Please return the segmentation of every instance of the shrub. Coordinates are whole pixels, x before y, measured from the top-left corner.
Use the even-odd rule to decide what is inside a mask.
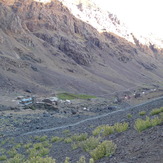
[[[13,158],[9,159],[6,163],[24,163],[24,156],[20,154],[16,154]]]
[[[48,137],[47,136],[43,136],[39,138],[39,141],[43,142],[43,141],[47,140]]]
[[[103,125],[99,126],[92,131],[94,132],[92,132],[94,136],[98,136],[96,135],[102,134],[104,136],[110,135],[110,134],[114,133],[114,127],[112,126],[106,125]]]
[[[51,142],[57,142],[62,141],[62,138],[58,137],[59,136],[55,136],[51,138]]]
[[[79,161],[76,162],[78,163],[86,163],[86,159],[85,156],[81,156],[79,160]]]
[[[92,158],[90,158],[89,163],[94,163],[94,159]]]
[[[13,148],[7,152],[10,157],[14,157],[17,153],[16,149],[14,148]]]
[[[128,118],[132,118],[132,115],[131,114],[127,114],[127,115]]]
[[[111,141],[105,141],[103,142],[97,146],[94,150],[90,152],[90,154],[94,160],[97,160],[106,156],[109,157],[114,153],[116,149],[116,145]]]
[[[2,161],[7,160],[7,156],[5,155],[1,155],[0,157],[0,161]]]
[[[55,159],[53,159],[50,157],[43,158],[38,156],[34,157],[33,157],[23,163],[56,163]]]
[[[144,111],[143,111],[139,112],[140,117],[141,116],[143,116],[147,113]]]
[[[163,112],[163,107],[162,107],[158,109],[157,108],[152,110],[150,114],[153,115],[159,114],[159,113]]]
[[[92,136],[87,139],[79,143],[78,142],[78,146],[82,148],[83,150],[88,152],[88,151],[92,150],[97,147],[97,146],[99,143],[101,138],[99,137],[97,138]]]
[[[24,147],[24,148],[29,149],[32,145],[32,143],[27,143],[29,144],[25,144]]]
[[[136,120],[135,125],[135,129],[140,132],[148,128],[158,125],[162,123],[162,119],[157,117],[156,117],[152,119],[151,119],[148,117],[147,116],[145,120],[139,119]]]
[[[122,132],[126,131],[128,128],[129,124],[125,122],[123,123],[116,123],[114,126],[115,131],[119,133]]]
[[[88,135],[87,133],[84,133],[80,134],[76,134],[71,137],[74,141],[82,141],[87,139]]]
[[[140,132],[150,127],[151,127],[150,118],[148,117],[146,117],[146,120],[138,119],[135,121],[135,129]]]
[[[70,138],[65,138],[64,141],[66,143],[72,143],[74,141]]]
[[[69,160],[70,162],[70,158],[68,157],[67,156],[64,162],[65,163],[70,163]]]

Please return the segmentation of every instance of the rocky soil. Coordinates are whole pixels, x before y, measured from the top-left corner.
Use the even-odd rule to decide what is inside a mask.
[[[94,115],[89,114],[85,115],[81,113],[77,115],[70,115],[59,117],[56,112],[52,111],[39,110],[31,111],[33,110],[17,111],[1,111],[0,116],[0,142],[8,141],[0,144],[1,154],[2,154],[3,149],[9,150],[10,149],[18,144],[22,143],[24,145],[28,143],[36,144],[39,141],[35,139],[37,135],[38,137],[47,136],[45,141],[50,141],[53,136],[57,136],[64,139],[70,137],[75,134],[82,133],[88,133],[89,136],[91,136],[93,131],[97,126],[106,124],[113,125],[118,122],[129,122],[129,128],[126,132],[112,134],[104,139],[113,141],[117,146],[117,151],[110,158],[106,157],[96,161],[100,163],[120,163],[118,162],[133,163],[137,162],[140,163],[162,163],[163,153],[162,149],[163,145],[163,126],[161,125],[153,127],[144,131],[140,133],[134,129],[134,123],[137,118],[145,118],[145,116],[150,116],[150,111],[155,108],[163,107],[163,96],[138,105],[133,107],[128,105],[119,108],[115,108],[111,110],[105,107],[99,111],[98,109],[94,111]],[[90,156],[88,153],[79,148],[75,150],[72,149],[72,143],[67,143],[64,141],[59,142],[51,143],[52,146],[49,155],[57,160],[57,162],[64,162],[66,157],[70,157],[71,162],[74,163],[83,155],[86,157],[87,163]],[[139,111],[146,111],[144,117],[139,115]],[[24,154],[24,150],[20,149],[17,149],[18,152]],[[131,113],[131,117],[127,116]]]

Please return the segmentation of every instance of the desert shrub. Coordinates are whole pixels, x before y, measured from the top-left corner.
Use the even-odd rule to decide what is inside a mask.
[[[137,119],[135,122],[135,129],[140,132],[150,127],[151,127],[150,118],[148,117],[146,117],[146,120],[141,119]]]
[[[129,118],[132,118],[132,114],[128,113],[130,114],[127,114],[128,119]]]
[[[76,134],[71,137],[74,141],[82,141],[87,139],[88,135],[87,133],[84,133],[80,134]]]
[[[26,149],[29,149],[32,145],[32,143],[27,143],[29,144],[25,144],[23,147]]]
[[[72,138],[68,137],[69,138],[65,138],[64,141],[66,143],[72,143],[73,142]]]
[[[116,145],[111,141],[105,141],[103,142],[96,147],[95,149],[90,152],[90,154],[94,160],[97,160],[106,156],[109,157],[114,153],[116,149]]]
[[[90,158],[89,161],[89,163],[94,163],[94,159],[92,158]]]
[[[114,127],[112,126],[106,125],[102,125],[97,127],[92,131],[94,132],[92,132],[94,136],[96,136],[100,134],[104,136],[110,135],[110,134],[114,133]]]
[[[135,122],[135,129],[140,132],[151,127],[158,125],[162,122],[161,118],[156,117],[152,119],[151,119],[148,117],[147,116],[145,120],[141,119],[137,119]]]
[[[101,137],[100,139],[100,137],[97,138],[93,136],[92,136],[87,139],[79,143],[78,142],[78,147],[81,147],[84,151],[88,151],[92,150],[97,147],[97,146],[100,142]]]
[[[141,116],[143,116],[147,113],[144,111],[143,111],[139,112],[140,117]]]
[[[160,124],[162,122],[161,119],[162,118],[156,117],[150,120],[151,122],[151,126],[155,126]]]
[[[24,156],[20,154],[16,154],[14,157],[6,161],[8,162],[5,163],[24,163]]]
[[[56,163],[55,159],[54,159],[50,157],[43,158],[39,156],[35,156],[37,157],[33,157],[23,163]]]
[[[116,123],[114,126],[115,131],[119,133],[122,132],[126,131],[128,129],[129,125],[127,122],[123,122],[125,123]]]
[[[68,157],[67,156],[64,162],[65,163],[70,163],[70,158]]]
[[[79,159],[80,160],[76,162],[78,163],[86,163],[86,160],[85,156],[81,156]]]
[[[39,138],[39,141],[44,142],[42,141],[46,141],[48,137],[47,136],[43,136]]]
[[[7,156],[5,155],[1,155],[0,157],[0,161],[2,161],[7,160]]]
[[[163,107],[162,107],[158,109],[157,108],[152,110],[150,114],[153,115],[159,114],[159,113],[163,112]]]
[[[61,138],[57,136],[53,136],[51,139],[51,142],[57,142],[62,141],[62,138]]]
[[[7,152],[10,157],[14,157],[17,153],[16,149],[14,148],[11,149]]]

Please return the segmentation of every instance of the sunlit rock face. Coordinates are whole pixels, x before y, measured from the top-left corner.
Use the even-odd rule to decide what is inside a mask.
[[[105,10],[97,5],[94,0],[58,0],[60,1],[66,6],[68,7],[71,12],[74,16],[91,25],[95,28],[100,32],[110,32],[115,34],[126,39],[126,40],[131,42],[135,44],[135,37],[139,42],[139,43],[144,45],[151,46],[151,45],[159,49],[163,48],[163,39],[153,35],[154,34],[145,34],[132,32],[124,23],[119,20],[115,14],[108,12],[110,11]]]

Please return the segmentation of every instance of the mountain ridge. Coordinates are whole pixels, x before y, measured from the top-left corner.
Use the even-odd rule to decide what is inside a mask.
[[[106,32],[100,33],[90,25],[74,17],[66,6],[56,0],[46,4],[30,0],[26,1],[25,0],[9,1],[1,0],[0,7],[0,47],[1,71],[0,69],[1,79],[0,88],[5,90],[30,89],[34,92],[42,92],[65,91],[95,94],[101,94],[129,88],[138,85],[158,83],[161,82],[163,77],[161,74],[163,69],[161,51],[145,46],[135,45],[120,37],[115,34]]]

